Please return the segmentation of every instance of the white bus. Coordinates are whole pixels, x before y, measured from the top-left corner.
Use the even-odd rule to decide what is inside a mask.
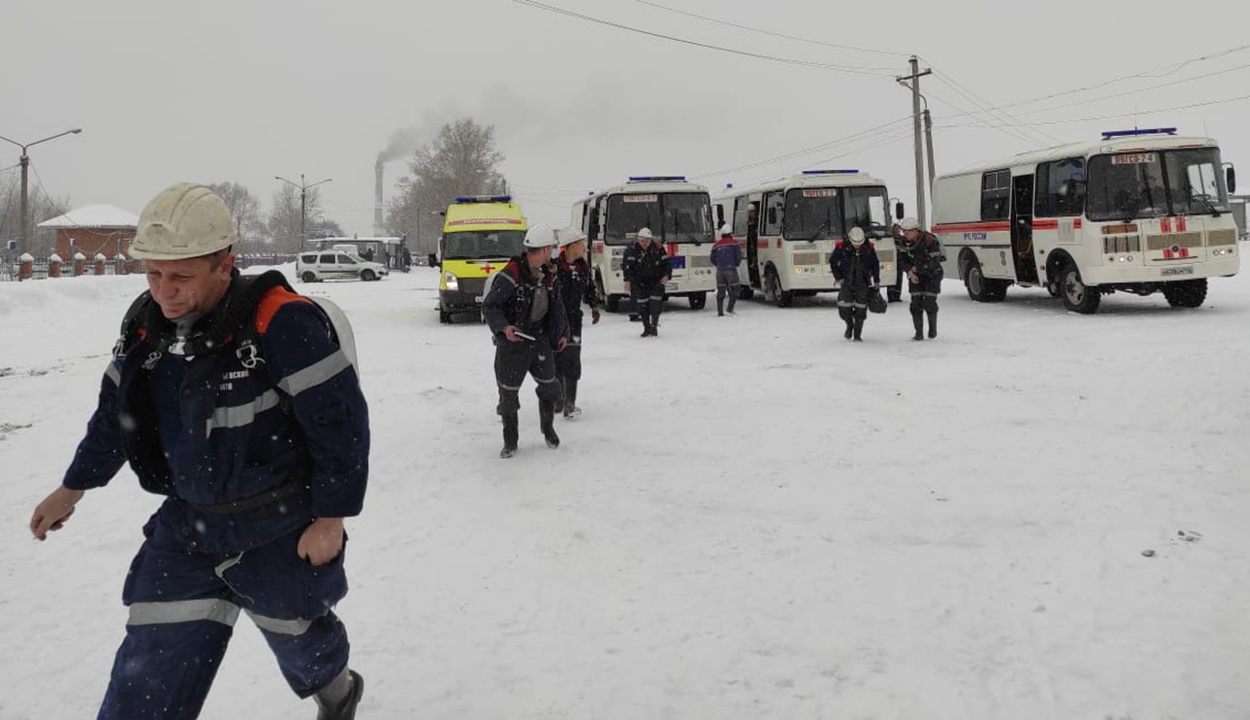
[[[749,298],[756,289],[764,293],[765,300],[788,308],[796,297],[837,290],[828,260],[837,242],[843,239],[852,227],[860,226],[875,246],[881,265],[882,286],[894,283],[896,269],[895,246],[890,232],[889,195],[884,182],[856,170],[808,170],[799,175],[745,190],[735,190],[715,201],[718,219],[732,219],[733,236],[744,249],[741,271],[742,297]]]
[[[959,275],[972,299],[984,302],[1002,301],[1009,285],[1044,286],[1073,312],[1095,313],[1102,295],[1123,290],[1144,296],[1161,290],[1171,306],[1196,307],[1204,303],[1209,277],[1232,276],[1238,272],[1237,231],[1228,196],[1236,176],[1230,165],[1225,173],[1217,143],[1212,139],[1176,136],[1174,128],[1104,132],[1102,141],[1078,143],[1030,153],[936,178],[933,196],[934,231],[945,249],[947,277]]]
[[[687,182],[683,177],[663,176],[659,177],[631,177],[628,182],[593,194],[575,204],[572,209],[572,225],[586,232],[590,247],[589,260],[599,296],[610,311],[617,311],[621,298],[628,298],[622,271],[624,251],[635,239],[639,230],[646,227],[652,231],[654,240],[666,248],[674,271],[665,291],[668,296],[686,296],[693,310],[705,307],[708,291],[715,291],[715,270],[710,261],[710,250],[716,238],[708,190],[704,186]]]

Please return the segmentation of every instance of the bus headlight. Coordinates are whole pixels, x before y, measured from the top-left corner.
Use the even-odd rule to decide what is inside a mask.
[[[458,277],[451,273],[445,273],[445,286],[448,291],[458,291]]]

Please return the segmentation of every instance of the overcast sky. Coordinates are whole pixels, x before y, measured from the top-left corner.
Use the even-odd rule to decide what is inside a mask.
[[[31,148],[34,169],[47,192],[76,206],[108,202],[137,213],[159,189],[181,180],[242,182],[268,205],[279,176],[334,180],[323,188],[327,213],[349,232],[371,234],[375,159],[397,131],[424,141],[440,123],[464,114],[495,125],[505,173],[532,221],[566,224],[571,203],[593,188],[616,184],[632,174],[686,174],[718,190],[816,167],[856,167],[882,177],[911,209],[914,198],[909,95],[890,74],[905,74],[911,52],[939,74],[921,80],[936,123],[935,143],[938,173],[1049,144],[1095,138],[1100,130],[1134,126],[1134,113],[1250,96],[1250,47],[1178,67],[1183,62],[1250,44],[1245,2],[1059,0],[1024,4],[967,0],[850,3],[806,0],[654,0],[685,15],[635,0],[547,0],[549,4],[617,23],[698,42],[814,64],[809,66],[730,54],[575,19],[508,0],[389,2],[370,0],[227,0],[190,4],[136,0],[11,0],[4,5],[0,57],[0,134],[25,143],[77,126],[85,132]],[[1138,126],[1176,125],[1185,133],[1220,139],[1224,160],[1239,163],[1250,186],[1249,99],[1138,116]],[[1154,75],[998,111],[995,117],[967,112],[982,106],[1002,107],[1147,71]],[[18,148],[0,142],[0,169],[17,164]],[[407,165],[396,160],[386,166],[386,196]],[[880,130],[803,154],[784,156],[873,129]],[[1128,117],[1028,126],[1019,125],[1124,114]],[[775,34],[754,32],[688,15],[697,14]]]

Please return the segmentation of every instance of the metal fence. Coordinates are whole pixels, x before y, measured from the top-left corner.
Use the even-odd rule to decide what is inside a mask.
[[[248,254],[236,256],[236,266],[241,269],[257,266],[271,266],[294,262],[297,257],[293,254]],[[0,260],[0,282],[19,281],[20,264],[16,258]],[[107,260],[104,264],[103,275],[138,274],[129,260],[123,261]],[[46,259],[38,259],[32,262],[32,280],[48,279],[50,262]],[[61,266],[61,277],[75,277],[75,266],[73,262],[63,262]],[[87,276],[96,275],[96,262],[87,261],[81,274]]]

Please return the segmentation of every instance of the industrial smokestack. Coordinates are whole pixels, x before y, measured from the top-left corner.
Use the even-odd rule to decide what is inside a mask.
[[[384,218],[383,170],[384,166],[383,158],[380,154],[375,164],[376,183],[375,184],[375,203],[374,234],[379,237],[385,235]]]

